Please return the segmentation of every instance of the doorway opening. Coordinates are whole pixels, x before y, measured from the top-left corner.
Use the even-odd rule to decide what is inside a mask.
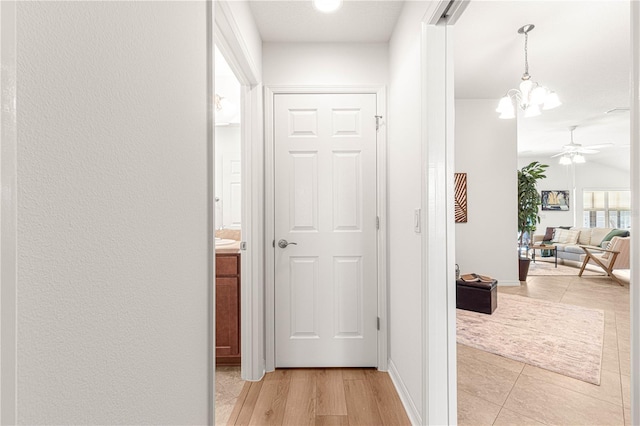
[[[535,13],[527,13],[526,5],[471,3],[456,26],[456,172],[468,173],[470,182],[475,179],[483,182],[475,188],[469,188],[469,203],[478,210],[468,223],[456,225],[456,259],[463,272],[474,272],[494,276],[499,281],[497,310],[489,318],[499,317],[505,322],[514,317],[499,314],[518,305],[521,319],[527,307],[537,307],[526,319],[531,331],[550,309],[573,305],[556,316],[568,326],[573,314],[585,321],[589,318],[598,318],[597,326],[589,330],[590,341],[602,341],[594,350],[601,355],[578,375],[570,368],[578,362],[575,353],[587,354],[588,350],[577,350],[580,341],[568,345],[574,352],[551,360],[550,351],[533,349],[534,341],[553,335],[555,348],[567,337],[548,329],[528,333],[517,330],[518,338],[504,338],[517,344],[519,360],[509,359],[514,353],[507,345],[499,347],[486,330],[474,344],[467,339],[475,330],[460,328],[458,339],[468,342],[457,346],[459,422],[500,421],[517,422],[516,415],[539,421],[544,414],[544,422],[581,424],[603,422],[599,410],[566,409],[569,397],[577,404],[585,404],[590,391],[604,389],[612,383],[621,398],[605,401],[596,393],[589,406],[609,407],[615,403],[615,413],[607,418],[607,422],[631,422],[628,401],[630,377],[630,288],[620,286],[597,267],[578,278],[584,254],[578,245],[599,245],[612,229],[626,226],[623,220],[604,221],[604,205],[600,223],[589,224],[589,203],[584,194],[589,189],[628,189],[631,182],[629,166],[629,115],[615,107],[628,105],[629,36],[628,25],[629,4],[619,3],[614,7],[605,2],[593,2],[581,9],[582,18],[569,25],[558,25],[540,3],[535,3]],[[507,207],[483,220],[485,190],[501,194],[502,199],[515,199],[515,172],[534,161],[548,165],[537,191],[563,195],[563,201],[541,209],[534,242],[549,228],[572,227],[576,241],[570,243],[557,236],[548,238],[563,245],[561,249],[538,251],[526,282],[516,282],[515,230],[486,238],[485,230],[505,229],[505,224],[514,223],[516,212]],[[495,108],[505,91],[517,86],[522,71],[523,39],[517,32],[519,23],[507,18],[524,12],[537,27],[529,41],[532,78],[556,90],[564,104],[537,117],[499,120]],[[592,54],[571,64],[580,69],[599,69],[599,74],[610,76],[617,84],[610,84],[586,73],[576,76],[561,59],[569,44],[574,49],[589,48]],[[614,50],[571,40],[572,36],[596,22],[610,35]],[[520,404],[532,389],[550,396],[545,407]],[[493,398],[477,391],[484,369],[492,370],[491,380],[480,387],[493,386],[497,391]],[[486,73],[475,73],[491,54],[511,59],[499,67],[485,67]],[[485,254],[471,249],[470,237],[474,242],[491,240],[493,249]],[[600,386],[588,381],[588,367],[596,363]],[[558,163],[572,152],[585,154],[581,162]],[[574,10],[565,5],[554,9],[555,16],[569,16]],[[502,173],[513,182],[504,191],[499,188]],[[486,174],[478,164],[493,164],[491,173]],[[592,316],[596,310],[605,311],[604,317]],[[494,18],[509,23],[502,29]],[[514,281],[514,286],[504,287],[505,281]],[[577,127],[574,146],[572,125]],[[458,317],[469,318],[465,310]],[[594,93],[607,93],[597,99]],[[578,87],[590,86],[589,92]],[[575,256],[568,255],[575,246]],[[464,155],[473,149],[474,156]],[[482,87],[473,85],[482,80]]]
[[[243,259],[241,247],[243,238],[242,231],[243,208],[242,193],[241,85],[224,56],[215,45],[215,92],[213,101],[215,122],[214,153],[215,163],[215,256],[215,290],[216,316],[215,320],[216,394],[216,422],[224,422],[231,412],[244,383],[241,377],[241,303],[242,267]]]

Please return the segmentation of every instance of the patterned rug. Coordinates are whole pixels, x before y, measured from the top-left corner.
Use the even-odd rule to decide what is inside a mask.
[[[533,276],[577,276],[580,269],[576,267],[559,264],[555,268],[554,265],[553,260],[549,261],[542,261],[537,259],[535,263],[531,261],[530,265],[528,275]],[[590,269],[591,265],[588,265],[587,269],[583,272],[583,276],[596,276],[600,275],[605,276],[604,272],[601,270],[598,271]]]
[[[462,344],[594,384],[599,385],[602,358],[604,327],[604,311],[524,297],[498,293],[498,306],[492,315],[483,314],[457,309],[457,342]]]

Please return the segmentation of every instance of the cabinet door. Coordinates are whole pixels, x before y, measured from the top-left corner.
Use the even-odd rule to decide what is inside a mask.
[[[240,356],[239,303],[239,283],[237,277],[216,277],[216,356],[221,357]],[[220,359],[218,363],[222,363],[226,360]]]

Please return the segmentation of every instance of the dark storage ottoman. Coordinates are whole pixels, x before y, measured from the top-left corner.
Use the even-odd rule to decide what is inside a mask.
[[[492,314],[497,306],[497,279],[490,282],[469,282],[459,279],[456,282],[457,292],[457,300],[456,307],[460,309],[478,312],[488,314]]]

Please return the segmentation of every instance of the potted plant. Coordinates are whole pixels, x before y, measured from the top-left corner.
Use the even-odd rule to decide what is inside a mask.
[[[522,256],[523,247],[528,246],[528,240],[525,244],[525,235],[529,238],[536,229],[537,224],[540,223],[539,208],[541,204],[541,198],[536,186],[538,181],[547,177],[544,173],[548,165],[542,164],[535,160],[518,171],[518,204],[519,260],[519,277],[520,281],[526,281],[529,267],[531,260],[527,257],[528,250],[526,250]]]

